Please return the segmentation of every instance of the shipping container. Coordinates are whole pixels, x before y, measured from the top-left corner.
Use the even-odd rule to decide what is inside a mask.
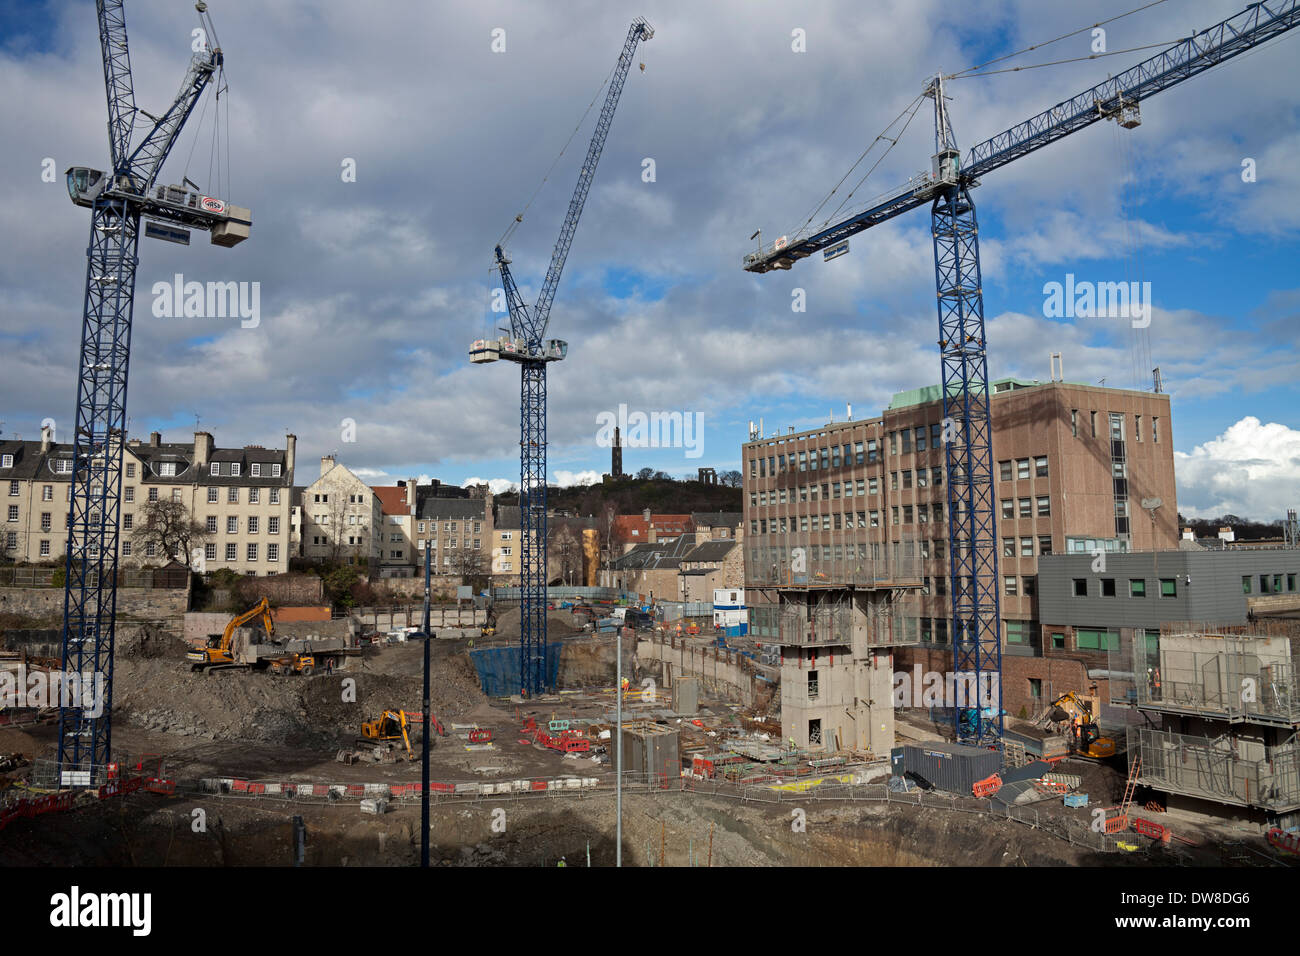
[[[935,744],[908,745],[903,748],[905,770],[934,788],[958,794],[970,795],[974,783],[1002,770],[1002,756],[996,751],[956,744],[934,743]]]

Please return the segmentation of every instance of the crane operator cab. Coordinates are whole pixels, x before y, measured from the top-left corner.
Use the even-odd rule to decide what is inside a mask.
[[[162,223],[162,227],[146,226],[146,235],[182,242],[188,245],[188,234],[178,224],[208,230],[211,244],[232,247],[249,237],[251,225],[251,213],[249,209],[233,205],[221,199],[204,195],[196,188],[192,189],[182,186],[158,186],[146,197],[142,197],[143,215],[147,219]],[[85,167],[71,167],[66,172],[67,186],[70,198],[75,205],[91,208],[107,187],[110,177],[103,172]],[[130,191],[123,177],[121,191]]]
[[[76,205],[90,208],[103,190],[107,182],[107,177],[104,172],[86,167],[71,167],[66,172],[67,187],[71,201]]]

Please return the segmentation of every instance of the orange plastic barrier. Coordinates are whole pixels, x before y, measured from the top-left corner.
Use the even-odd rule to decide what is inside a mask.
[[[1267,840],[1270,845],[1276,848],[1292,854],[1300,854],[1300,833],[1293,831],[1286,831],[1274,826],[1267,832]]]
[[[997,793],[1001,789],[1002,781],[1001,776],[995,773],[988,777],[973,784],[973,795],[978,798],[982,798],[989,797]]]
[[[1143,818],[1137,818],[1132,821],[1132,828],[1139,834],[1163,842],[1169,842],[1171,837],[1169,829],[1162,825]]]

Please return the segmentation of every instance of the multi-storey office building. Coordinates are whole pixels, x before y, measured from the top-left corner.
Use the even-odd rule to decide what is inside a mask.
[[[751,591],[751,632],[755,638],[786,643],[778,591],[842,605],[855,593],[893,588],[892,606],[880,605],[876,641],[916,646],[899,652],[899,664],[943,672],[951,666],[951,604],[942,404],[938,386],[898,394],[881,416],[755,440],[744,445],[746,587]],[[1004,650],[1004,670],[1034,669],[1043,652],[1037,609],[1037,559],[1042,554],[1118,552],[1176,546],[1177,513],[1167,395],[1052,382],[1005,380],[994,383],[991,406]],[[838,585],[841,592],[828,596],[829,585]]]

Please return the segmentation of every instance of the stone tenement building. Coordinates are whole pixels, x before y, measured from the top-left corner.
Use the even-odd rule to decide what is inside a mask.
[[[290,519],[296,438],[287,434],[284,450],[251,445],[240,448],[218,448],[211,433],[199,431],[191,443],[163,442],[161,433],[152,432],[147,443],[131,438],[123,450],[120,563],[123,567],[165,564],[174,557],[138,547],[131,537],[150,501],[181,501],[193,518],[205,525],[207,537],[194,563],[196,570],[230,569],[251,576],[286,572],[290,555]],[[6,502],[0,532],[4,560],[58,563],[65,559],[74,447],[54,442],[47,428],[39,441],[0,441],[0,486]]]

